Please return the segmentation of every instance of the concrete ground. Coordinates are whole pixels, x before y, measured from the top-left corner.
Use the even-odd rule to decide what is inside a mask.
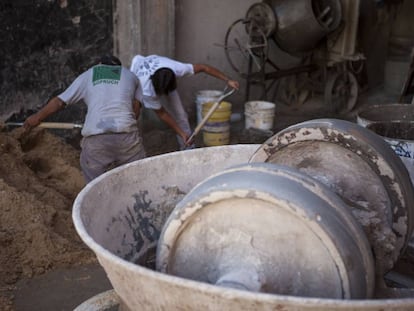
[[[14,307],[16,311],[31,311],[35,310],[50,311],[71,311],[85,301],[98,294],[112,288],[104,270],[99,264],[95,264],[85,266],[75,267],[68,269],[59,269],[31,279],[24,279],[18,282],[13,292],[14,298]]]

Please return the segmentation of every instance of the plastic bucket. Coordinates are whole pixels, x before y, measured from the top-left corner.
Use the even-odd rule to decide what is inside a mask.
[[[225,145],[229,144],[230,140],[230,126],[231,108],[232,106],[230,102],[222,101],[214,113],[210,117],[205,124],[203,128],[203,140],[205,146],[216,146]],[[216,102],[208,102],[203,104],[202,113],[203,117],[207,114],[212,106]]]
[[[409,172],[412,183],[414,183],[414,108],[409,104],[390,103],[392,104],[387,104],[371,105],[360,111],[357,116],[357,124],[367,128],[380,136],[386,141],[402,160]]]
[[[204,103],[211,102],[216,102],[219,98],[221,96],[224,94],[223,91],[215,90],[201,90],[196,93],[196,101],[195,99],[196,104],[197,120],[197,124],[201,123],[202,117],[202,107]]]
[[[253,128],[263,130],[272,130],[274,121],[275,109],[276,105],[273,103],[265,101],[250,101],[245,103],[245,129]]]
[[[404,164],[410,176],[411,181],[414,185],[414,121],[387,121],[383,122],[374,122],[367,125],[366,128],[381,136],[391,147],[400,158]]]

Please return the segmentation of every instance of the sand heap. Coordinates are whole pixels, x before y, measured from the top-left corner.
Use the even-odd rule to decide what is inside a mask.
[[[79,166],[79,151],[56,136],[43,129],[35,129],[29,133],[25,133],[21,127],[10,132],[0,131],[0,138],[0,253],[0,287],[4,287],[14,283],[21,278],[34,276],[55,268],[71,266],[95,261],[94,255],[83,243],[78,236],[74,228],[71,217],[72,204],[77,195],[84,185],[84,181]]]

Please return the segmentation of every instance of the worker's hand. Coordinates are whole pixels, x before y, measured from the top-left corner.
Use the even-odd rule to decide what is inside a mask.
[[[235,80],[228,80],[227,83],[227,85],[234,89],[238,90],[239,88],[239,82]]]
[[[185,136],[182,136],[182,138],[184,142],[185,146],[188,146],[194,143],[193,139],[190,140],[192,141],[189,140],[190,136],[186,134]]]
[[[41,121],[37,114],[35,114],[30,116],[24,121],[23,128],[27,131],[28,131],[37,126],[41,123]]]

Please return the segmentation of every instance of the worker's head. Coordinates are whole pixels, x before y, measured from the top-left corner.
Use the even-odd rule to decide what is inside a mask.
[[[159,95],[167,95],[171,92],[175,90],[177,87],[176,78],[175,74],[171,69],[167,68],[159,68],[159,69],[155,71],[153,75],[150,77],[156,94]]]
[[[100,57],[99,62],[100,64],[109,65],[115,65],[120,66],[122,65],[120,60],[116,57],[113,55],[109,54],[105,54]]]

